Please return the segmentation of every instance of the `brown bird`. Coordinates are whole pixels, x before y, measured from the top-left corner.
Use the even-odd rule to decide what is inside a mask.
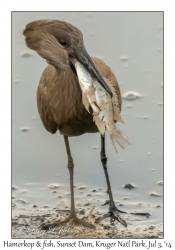
[[[97,80],[106,91],[112,96],[111,90],[103,78],[107,79],[113,86],[119,101],[119,109],[121,112],[121,104],[122,102],[120,90],[118,83],[111,69],[101,60],[94,57],[90,57],[85,48],[82,34],[78,28],[64,21],[54,20],[38,20],[28,24],[23,32],[26,44],[30,49],[34,50],[42,57],[46,59],[49,65],[45,69],[42,74],[37,91],[37,105],[41,120],[46,130],[53,134],[59,130],[64,137],[68,159],[68,167],[70,175],[71,210],[70,215],[63,223],[72,219],[76,222],[88,227],[94,227],[94,225],[79,219],[76,214],[74,202],[73,173],[74,165],[70,150],[68,137],[81,135],[85,133],[94,133],[99,132],[93,120],[93,116],[87,112],[82,102],[82,94],[74,65],[74,58],[76,58],[90,73],[93,78]],[[106,165],[107,165],[107,160],[105,152],[105,137],[101,135],[101,159],[104,170],[107,183],[110,203],[108,213],[97,219],[96,222],[99,222],[105,218],[110,217],[117,220],[125,226],[127,225],[124,219],[120,216],[119,212],[123,212],[116,207],[113,198],[108,173]],[[57,226],[61,222],[52,224],[45,225],[45,228],[51,226]]]

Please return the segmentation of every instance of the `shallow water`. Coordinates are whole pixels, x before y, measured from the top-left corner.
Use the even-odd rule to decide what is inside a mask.
[[[163,53],[163,13],[124,13],[77,13],[58,12],[46,13],[22,13],[15,12],[12,16],[12,120],[12,183],[13,187],[12,194],[12,202],[17,206],[46,206],[53,207],[58,205],[62,208],[69,207],[70,203],[69,186],[69,175],[67,167],[67,157],[63,138],[59,134],[51,135],[44,128],[39,117],[36,104],[36,93],[38,82],[43,70],[47,64],[41,57],[26,47],[22,33],[23,29],[27,23],[37,19],[60,19],[71,23],[79,28],[84,36],[85,45],[89,54],[99,57],[109,65],[118,79],[123,97],[122,116],[127,125],[117,124],[120,128],[129,138],[132,145],[123,150],[118,147],[118,154],[115,153],[107,133],[106,138],[106,151],[108,159],[108,169],[114,198],[117,204],[124,204],[118,208],[129,212],[138,211],[151,213],[151,217],[145,222],[154,225],[163,224],[163,185],[159,183],[163,178]],[[70,138],[70,144],[75,166],[75,173],[74,178],[76,206],[84,207],[89,202],[89,208],[96,206],[100,213],[105,212],[109,206],[101,206],[107,199],[105,178],[100,159],[100,134],[86,134],[79,137]],[[125,184],[132,184],[136,187],[131,190],[124,188]],[[134,216],[133,220],[139,219],[145,221],[145,216]]]

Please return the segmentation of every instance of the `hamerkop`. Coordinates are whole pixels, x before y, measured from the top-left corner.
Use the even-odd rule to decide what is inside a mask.
[[[112,96],[111,90],[104,80],[105,77],[113,86],[119,101],[119,109],[121,112],[121,104],[122,102],[120,90],[118,83],[111,69],[101,60],[94,57],[90,57],[85,48],[82,34],[78,28],[64,21],[54,20],[38,20],[27,24],[27,25],[23,33],[25,37],[26,44],[30,49],[34,50],[42,57],[48,61],[48,65],[43,72],[40,80],[37,92],[37,102],[39,114],[43,124],[46,130],[54,135],[58,129],[64,138],[68,159],[68,167],[70,175],[71,210],[70,215],[63,223],[72,219],[76,222],[88,227],[94,227],[94,225],[79,219],[76,214],[74,202],[74,193],[73,176],[74,164],[69,145],[68,137],[81,135],[85,133],[94,133],[99,132],[94,122],[91,114],[87,112],[82,102],[82,94],[74,65],[73,58],[76,58],[90,73],[93,78],[97,80],[106,91]],[[105,137],[101,136],[101,159],[105,174],[108,190],[110,203],[108,213],[97,219],[96,222],[99,222],[106,217],[110,217],[117,220],[125,226],[127,225],[124,219],[120,216],[119,212],[123,212],[116,207],[113,198],[108,173],[106,165],[107,165],[107,160],[105,152]],[[52,224],[56,226],[61,223],[60,222]]]

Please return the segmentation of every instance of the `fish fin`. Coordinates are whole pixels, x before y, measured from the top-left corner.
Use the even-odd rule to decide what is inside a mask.
[[[116,152],[117,154],[117,149],[115,144],[113,136],[109,133],[111,141]]]
[[[125,123],[121,117],[119,113],[118,114],[114,113],[114,117],[113,115],[115,121],[117,121],[125,124]]]
[[[98,115],[94,115],[93,117],[93,121],[95,121],[95,123],[98,129],[102,135],[104,135],[105,129],[105,125],[103,121],[102,121]]]
[[[115,126],[114,125],[112,129],[108,128],[111,139],[113,144],[115,143],[113,142],[114,140],[119,144],[122,149],[123,149],[127,146],[131,145],[132,144],[128,141],[128,137]]]
[[[100,110],[100,109],[97,104],[98,103],[94,102],[89,104],[91,105],[91,106],[93,110],[96,115],[99,114]]]
[[[83,92],[82,98],[83,104],[88,112],[90,113],[89,108],[89,102],[87,97]]]
[[[105,81],[108,85],[111,90],[113,95],[111,99],[112,101],[113,106],[113,110],[114,120],[119,121],[117,122],[121,122],[125,124],[125,123],[121,117],[120,115],[119,102],[117,94],[114,87],[111,83],[107,78],[104,78]]]
[[[115,128],[115,133],[113,135],[115,141],[119,144],[122,149],[123,149],[127,146],[131,145],[132,144],[128,141],[128,137],[116,127]]]

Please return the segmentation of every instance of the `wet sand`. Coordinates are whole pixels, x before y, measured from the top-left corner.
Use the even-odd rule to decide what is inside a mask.
[[[94,222],[95,218],[98,217],[97,213],[92,211],[91,214],[86,208],[84,216],[82,213],[83,209],[77,210],[77,214],[79,218],[82,218],[86,221],[91,223],[95,225],[95,229],[91,229],[84,227],[81,225],[76,225],[71,221],[56,227],[54,226],[48,229],[44,229],[40,228],[41,225],[55,222],[64,220],[69,215],[69,211],[67,212],[61,212],[57,209],[41,208],[21,208],[13,211],[12,226],[12,238],[163,238],[162,227],[161,223],[151,227],[151,222],[144,223],[145,217],[142,221],[142,218],[138,216],[135,219],[134,216],[128,215],[122,216],[128,221],[128,227],[126,228],[121,225],[117,222],[111,224],[109,219],[105,219],[104,221],[99,224]]]
[[[62,221],[69,216],[70,211],[68,203],[70,198],[69,193],[62,195],[62,191],[57,183],[48,185],[48,190],[50,190],[50,195],[53,195],[57,201],[57,205],[53,207],[45,205],[41,206],[36,203],[33,205],[28,205],[26,201],[17,197],[21,192],[17,192],[17,188],[13,187],[13,193],[16,194],[16,199],[13,195],[12,204],[12,238],[163,238],[163,224],[157,218],[157,212],[159,212],[163,209],[161,205],[147,204],[140,203],[132,205],[132,203],[127,196],[119,201],[115,201],[116,205],[120,210],[129,212],[125,214],[120,215],[126,220],[128,227],[126,228],[116,221],[114,222],[107,218],[99,223],[100,224],[95,223],[95,219],[100,217],[107,212],[109,204],[109,200],[103,198],[108,197],[107,192],[100,187],[98,191],[94,189],[90,192],[88,187],[80,186],[75,188],[76,192],[79,191],[83,197],[78,200],[76,195],[76,209],[78,217],[95,225],[95,229],[86,228],[80,225],[75,225],[72,221],[49,229],[50,230],[41,229],[40,226],[44,224],[53,223],[57,221]],[[27,194],[27,190],[23,190],[23,193]],[[154,199],[160,199],[155,196]],[[96,204],[96,206],[92,205]]]

